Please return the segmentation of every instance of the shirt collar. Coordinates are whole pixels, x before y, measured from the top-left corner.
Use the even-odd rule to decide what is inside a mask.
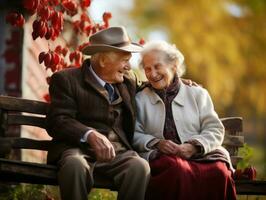
[[[91,65],[89,68],[89,69],[92,74],[96,79],[99,83],[100,85],[104,87],[106,83],[106,82],[99,77],[95,72],[92,67]]]

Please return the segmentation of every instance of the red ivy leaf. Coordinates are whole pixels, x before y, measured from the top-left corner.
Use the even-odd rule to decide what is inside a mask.
[[[6,22],[9,23],[14,26],[21,27],[24,25],[25,21],[25,20],[22,14],[21,14],[17,12],[9,12],[11,13],[7,14],[6,18]]]
[[[35,13],[37,8],[39,4],[39,0],[23,0],[23,7],[28,10],[31,14]]]
[[[139,41],[140,46],[141,45],[144,45],[145,43],[145,41],[142,37]]]
[[[82,8],[86,8],[90,6],[91,2],[91,0],[81,0],[81,6]]]

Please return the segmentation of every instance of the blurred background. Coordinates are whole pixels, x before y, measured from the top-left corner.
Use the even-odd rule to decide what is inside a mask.
[[[89,14],[96,23],[101,22],[103,13],[107,11],[113,13],[110,22],[110,26],[122,25],[126,27],[133,41],[139,41],[142,37],[145,41],[156,40],[165,40],[176,45],[185,57],[186,73],[184,77],[192,80],[200,84],[209,91],[213,100],[216,110],[220,117],[241,116],[244,121],[244,131],[246,146],[239,152],[245,157],[240,167],[255,165],[258,172],[258,179],[266,179],[266,43],[266,0],[144,0],[93,0],[88,10]],[[37,62],[38,53],[49,49],[46,41],[39,39],[33,41],[31,37],[31,20],[29,16],[23,30],[19,31],[5,24],[4,17],[9,10],[16,9],[19,1],[1,0],[0,9],[0,94],[4,94],[33,99],[43,100],[43,95],[47,93],[48,86],[45,79],[47,75],[46,69]],[[41,130],[34,130],[24,127],[21,134],[25,136],[32,134],[37,138],[44,134]],[[142,72],[138,67],[139,55],[134,55],[131,61],[133,69],[143,78]],[[16,49],[10,58],[11,62],[6,62],[6,50],[11,45],[15,45]],[[30,155],[21,153],[22,160],[36,160],[36,154]],[[65,38],[74,37],[67,23],[64,29]],[[83,37],[74,42],[78,43],[89,39]],[[66,43],[64,39],[58,39],[57,44]],[[45,154],[43,156],[40,162],[45,161]],[[13,41],[8,43],[7,39]]]

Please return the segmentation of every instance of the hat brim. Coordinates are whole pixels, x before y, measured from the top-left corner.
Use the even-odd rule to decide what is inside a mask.
[[[121,51],[134,53],[142,51],[142,46],[138,44],[134,43],[130,43],[130,44],[120,47],[113,46],[109,45],[104,45],[98,44],[85,46],[82,50],[82,53],[86,55],[92,55],[96,53],[112,51]]]

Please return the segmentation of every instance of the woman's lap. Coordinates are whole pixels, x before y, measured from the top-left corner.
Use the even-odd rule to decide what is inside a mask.
[[[229,170],[224,162],[218,161],[201,163],[197,162],[184,160],[178,157],[174,156],[162,156],[157,159],[150,162],[152,176],[150,182],[147,192],[147,199],[163,199],[167,200],[180,199],[210,199],[214,200],[223,199],[234,199],[236,195],[235,194],[234,185],[233,181],[231,177],[231,171]]]

